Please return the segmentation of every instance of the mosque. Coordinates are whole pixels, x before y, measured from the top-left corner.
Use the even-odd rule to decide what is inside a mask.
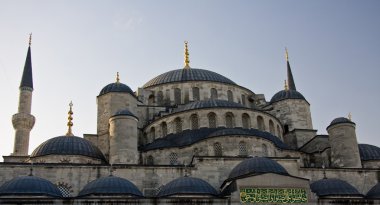
[[[151,79],[135,91],[121,81],[118,74],[115,81],[101,89],[97,98],[97,133],[82,136],[74,136],[72,131],[74,110],[71,103],[68,109],[67,135],[54,137],[29,151],[30,132],[36,122],[31,110],[33,88],[31,44],[30,40],[20,85],[18,111],[12,118],[15,133],[13,154],[4,157],[4,162],[0,163],[0,204],[194,204],[236,205],[241,204],[345,204],[380,204],[380,148],[370,144],[358,144],[354,123],[350,117],[337,117],[326,127],[328,135],[319,135],[313,127],[309,101],[297,90],[287,53],[286,58],[287,78],[284,89],[274,94],[270,100],[222,75],[212,71],[190,67],[188,43],[186,41],[184,67],[166,72]]]

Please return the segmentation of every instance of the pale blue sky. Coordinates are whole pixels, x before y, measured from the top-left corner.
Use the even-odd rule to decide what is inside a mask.
[[[0,155],[9,155],[13,149],[14,132],[10,117],[17,112],[18,90],[27,51],[28,33],[33,32],[32,54],[34,83],[32,114],[36,117],[36,124],[31,133],[29,153],[45,140],[66,133],[68,103],[73,99],[74,107],[74,134],[81,137],[83,133],[96,133],[96,98],[103,86],[115,81],[115,74],[119,70],[122,82],[136,90],[153,77],[166,71],[183,68],[183,40],[189,40],[190,66],[214,71],[257,93],[265,94],[267,101],[283,87],[283,82],[286,77],[286,65],[284,57],[284,46],[288,47],[292,69],[297,89],[310,101],[314,127],[321,134],[326,134],[326,128],[332,119],[352,113],[353,121],[357,123],[358,142],[380,145],[378,126],[380,89],[380,1],[319,0],[315,1],[288,0],[278,1],[217,1],[98,1],[94,0],[62,1],[8,1],[0,0],[0,85],[2,96],[0,111]]]

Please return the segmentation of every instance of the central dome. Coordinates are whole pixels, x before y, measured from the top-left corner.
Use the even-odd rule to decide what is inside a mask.
[[[142,88],[146,88],[162,84],[177,82],[192,81],[205,81],[218,82],[228,84],[236,85],[236,83],[229,79],[217,73],[202,69],[191,68],[187,69],[179,69],[170,71],[157,76],[146,83]]]

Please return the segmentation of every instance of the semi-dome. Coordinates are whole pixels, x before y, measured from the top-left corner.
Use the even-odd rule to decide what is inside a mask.
[[[41,196],[58,197],[62,197],[62,195],[58,188],[52,183],[49,181],[45,179],[34,176],[23,176],[21,177],[17,177],[11,180],[6,182],[1,186],[0,187],[0,196],[9,196],[16,195],[23,196],[21,195],[30,196]]]
[[[305,97],[299,92],[296,90],[282,90],[278,92],[271,98],[270,103],[273,103],[288,99],[301,99],[306,101]]]
[[[207,100],[199,101],[192,102],[185,105],[174,110],[174,112],[178,112],[192,110],[196,109],[209,108],[246,108],[241,104],[229,101],[224,100],[212,99],[211,100]]]
[[[132,112],[127,109],[122,109],[124,110],[120,110],[115,113],[112,117],[117,116],[123,116],[121,115],[127,116],[131,116],[136,118],[137,119],[138,119]]]
[[[204,81],[217,82],[227,84],[236,85],[236,83],[229,79],[217,73],[207,70],[194,68],[191,68],[187,69],[180,69],[169,71],[158,76],[152,79],[145,84],[144,84],[143,88],[146,88],[163,84],[170,83],[178,82],[195,81]]]
[[[143,195],[139,190],[133,183],[126,179],[114,176],[106,176],[108,177],[103,177],[90,182],[82,189],[78,195],[79,196],[84,197],[82,196],[97,195],[130,195],[136,197],[142,197]]]
[[[356,124],[349,119],[344,117],[338,117],[331,121],[330,125],[328,127],[338,124],[343,123],[345,123]]]
[[[355,187],[345,181],[339,179],[335,179],[331,178],[331,179],[324,178],[315,182],[310,185],[311,190],[319,197],[334,196],[362,196]]]
[[[241,162],[233,168],[229,175],[228,179],[232,179],[253,174],[257,174],[272,173],[284,175],[289,175],[285,168],[283,167],[277,162],[271,159],[264,157],[254,157],[245,160]]]
[[[359,147],[359,151],[361,160],[365,161],[368,160],[380,160],[380,148],[376,146],[367,144],[359,144],[358,147]]]
[[[78,137],[74,136],[60,136],[48,140],[43,143],[36,148],[32,153],[31,158],[35,157],[39,157],[49,155],[79,155],[97,159],[105,161],[105,158],[101,151],[91,142],[83,138]]]
[[[218,196],[219,194],[209,183],[201,179],[192,177],[184,176],[186,177],[181,177],[174,180],[163,186],[157,195],[159,197],[165,197],[175,195],[201,195]]]
[[[116,83],[111,83],[107,85],[100,91],[99,96],[112,92],[127,93],[128,93],[135,97],[135,95],[131,88],[128,86],[124,84],[119,82],[114,82]]]
[[[380,199],[380,183],[377,183],[376,185],[369,190],[366,196],[367,198],[371,198],[374,199],[372,198]]]

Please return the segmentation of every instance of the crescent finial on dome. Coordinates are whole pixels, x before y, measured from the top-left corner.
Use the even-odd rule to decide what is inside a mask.
[[[184,67],[185,69],[189,69],[190,68],[189,63],[190,63],[189,56],[188,45],[188,41],[184,41],[185,45],[185,54],[184,59],[185,57],[184,61],[185,65]]]
[[[73,113],[72,108],[73,105],[72,100],[69,105],[70,109],[68,113],[69,117],[68,115],[68,120],[67,127],[68,125],[68,130],[66,134],[66,136],[73,136],[72,130],[73,122],[72,123],[73,117],[72,118]]]

